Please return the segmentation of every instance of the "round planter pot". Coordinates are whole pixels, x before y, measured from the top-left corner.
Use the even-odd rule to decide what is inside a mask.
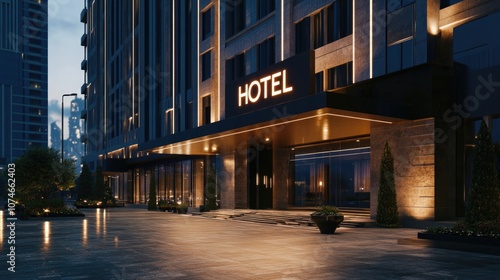
[[[315,222],[319,229],[321,234],[333,234],[340,224],[344,219],[344,215],[338,216],[311,215],[311,220]]]

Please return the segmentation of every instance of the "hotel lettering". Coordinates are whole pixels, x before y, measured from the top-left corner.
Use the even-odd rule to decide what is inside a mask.
[[[291,86],[287,78],[287,70],[283,70],[273,74],[257,79],[238,87],[238,106],[247,105],[250,103],[256,103],[263,99],[272,98],[277,96],[283,94],[289,93],[293,91],[293,86]]]

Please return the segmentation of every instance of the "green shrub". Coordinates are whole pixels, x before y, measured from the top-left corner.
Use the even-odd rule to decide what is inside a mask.
[[[53,198],[49,199],[31,200],[26,203],[25,207],[21,207],[20,212],[22,218],[35,217],[49,217],[72,216],[82,216],[83,214],[79,210],[70,208],[65,205],[64,201],[60,198]]]
[[[83,208],[98,208],[103,207],[103,205],[102,201],[92,200],[79,200],[74,202],[74,206],[76,207]]]
[[[380,171],[380,186],[378,196],[377,216],[376,217],[377,224],[382,227],[399,227],[399,215],[397,205],[396,190],[394,176],[394,160],[388,143],[386,141],[382,157]]]
[[[149,211],[155,211],[157,210],[157,206],[156,202],[157,198],[156,191],[156,184],[155,179],[154,172],[151,172],[150,185],[149,195],[148,208]]]
[[[53,210],[59,208],[63,208],[65,205],[63,199],[59,198],[53,198],[51,199],[47,199],[31,200],[26,202],[25,205],[27,210],[31,212],[43,212],[45,208],[46,209]]]
[[[500,224],[494,221],[488,221],[478,222],[473,224],[469,224],[461,221],[452,226],[435,226],[429,227],[423,232],[434,234],[444,234],[464,236],[469,236],[486,237],[500,239]]]
[[[342,214],[338,208],[334,206],[324,205],[323,206],[319,206],[312,215],[331,216],[331,215],[336,216],[341,216]]]
[[[205,188],[205,211],[208,211],[217,209],[216,192],[216,171],[213,163],[211,163],[208,168],[207,177],[207,182]]]
[[[187,213],[188,207],[186,204],[182,203],[180,204],[178,204],[176,208],[177,209],[177,213],[182,214],[183,214]]]
[[[162,200],[159,200],[158,204],[158,208],[160,211],[164,211],[168,210],[169,204],[167,200],[166,200],[160,199]]]
[[[483,120],[478,134],[474,148],[473,157],[472,178],[472,182],[467,201],[465,217],[465,222],[471,226],[476,223],[488,221],[495,221],[500,222],[500,187],[495,160],[495,149],[492,143],[490,133],[484,121]]]

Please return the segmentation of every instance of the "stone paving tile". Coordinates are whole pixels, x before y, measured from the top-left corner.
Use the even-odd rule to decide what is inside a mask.
[[[339,228],[335,235],[320,235],[319,231],[308,228],[282,226],[205,218],[158,212],[149,212],[143,209],[125,207],[119,209],[85,210],[86,218],[18,221],[16,225],[16,274],[8,272],[7,256],[9,247],[6,238],[8,233],[5,227],[0,239],[2,245],[0,253],[0,279],[206,279],[419,279],[500,279],[500,257],[496,256],[397,244],[397,239],[415,237],[418,229]]]

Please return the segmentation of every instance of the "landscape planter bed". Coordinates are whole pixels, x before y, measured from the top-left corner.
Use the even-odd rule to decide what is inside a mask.
[[[439,241],[458,242],[470,244],[487,245],[500,247],[500,239],[488,237],[474,236],[465,236],[449,234],[442,234],[428,233],[420,232],[418,234],[418,238],[421,239],[435,240]]]

